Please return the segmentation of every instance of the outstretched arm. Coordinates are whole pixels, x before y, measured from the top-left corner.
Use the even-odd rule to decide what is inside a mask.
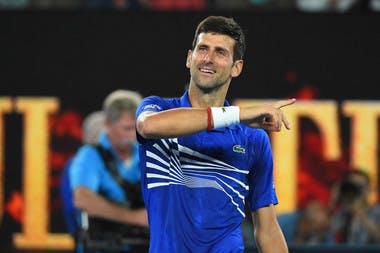
[[[193,134],[208,129],[209,116],[207,108],[178,108],[159,112],[146,111],[140,114],[137,120],[137,132],[143,137],[147,139],[154,139],[179,137]],[[291,129],[289,123],[280,108],[290,105],[294,103],[296,99],[288,99],[279,101],[273,104],[250,107],[241,107],[239,115],[240,122],[251,127],[262,128],[268,131],[280,131],[283,124],[287,129]]]
[[[282,232],[280,227],[277,221],[275,210],[273,204],[265,207],[260,208],[252,213],[253,217],[254,233],[257,246],[260,253],[288,253],[288,248]]]
[[[147,111],[140,114],[137,120],[136,124],[137,132],[146,139],[150,139],[171,138],[184,136],[193,134],[207,129],[207,109],[199,108],[178,108],[164,111],[158,112]]]

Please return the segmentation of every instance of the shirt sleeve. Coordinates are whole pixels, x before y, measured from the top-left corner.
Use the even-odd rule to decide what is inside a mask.
[[[70,186],[72,190],[73,190],[79,186],[83,186],[95,192],[96,192],[100,189],[101,175],[99,169],[99,167],[102,162],[95,148],[87,145],[80,148],[74,157],[69,171],[70,182]]]
[[[136,111],[136,120],[142,112],[148,111],[152,111],[157,112],[164,110],[166,106],[166,104],[163,98],[156,96],[151,96],[144,98],[139,105]]]
[[[250,204],[250,210],[253,211],[271,204],[278,204],[278,201],[274,185],[273,166],[273,162],[272,151],[268,134],[264,130],[260,129],[256,129],[258,133],[254,135],[253,142],[253,153],[255,158],[254,165],[250,174],[249,175],[249,183],[250,188],[249,192],[248,197]]]
[[[137,119],[141,113],[148,111],[159,112],[167,109],[167,105],[164,99],[160,97],[156,96],[151,96],[144,98],[140,104],[139,105],[136,111],[136,121]],[[136,130],[136,133],[137,139],[140,144],[145,142],[145,140]]]

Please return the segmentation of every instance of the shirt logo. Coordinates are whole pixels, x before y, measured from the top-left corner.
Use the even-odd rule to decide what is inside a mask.
[[[143,108],[143,110],[153,110],[151,109],[156,110],[161,110],[163,109],[159,106],[155,104],[147,104],[149,105],[145,105]]]
[[[239,153],[245,153],[245,149],[243,148],[239,145],[234,145],[233,147],[233,151]]]

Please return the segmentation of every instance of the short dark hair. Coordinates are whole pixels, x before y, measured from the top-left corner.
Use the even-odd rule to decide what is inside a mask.
[[[233,18],[229,18],[221,16],[209,16],[200,22],[196,29],[192,45],[192,49],[194,50],[197,42],[198,37],[200,33],[207,33],[212,32],[220,34],[226,35],[234,39],[235,41],[233,56],[234,61],[243,59],[246,47],[246,42],[244,32],[240,26]]]

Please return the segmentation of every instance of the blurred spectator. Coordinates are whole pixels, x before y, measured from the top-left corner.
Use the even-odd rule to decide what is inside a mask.
[[[249,4],[254,8],[259,8],[267,10],[290,10],[295,8],[294,0],[248,0]]]
[[[380,12],[380,0],[370,0],[369,5],[369,9],[376,12]]]
[[[78,8],[81,6],[82,2],[81,1],[83,0],[29,0],[30,4],[30,7],[36,9],[71,9]]]
[[[371,205],[368,200],[370,179],[367,173],[358,169],[350,170],[342,180],[334,186],[330,206],[332,217],[331,229],[332,239],[337,243],[353,243],[357,244],[374,243],[380,243],[380,204]]]
[[[83,120],[82,129],[82,135],[83,143],[86,144],[95,144],[98,142],[98,138],[100,134],[104,129],[105,131],[105,125],[104,123],[105,119],[104,112],[102,111],[96,111],[91,113]]]
[[[29,4],[30,0],[0,0],[0,8],[3,9],[19,9],[26,8]]]
[[[151,9],[156,10],[166,11],[167,10],[205,10],[207,6],[206,5],[206,0],[149,0],[149,4]]]
[[[175,10],[184,11],[199,10],[197,11],[210,10],[246,10],[277,11],[290,11],[297,10],[305,12],[334,12],[338,13],[357,12],[367,12],[369,11],[380,12],[380,0],[0,0],[0,9],[23,9],[27,8],[38,9],[78,9],[82,8],[93,9],[120,10],[147,10],[170,11]]]
[[[227,10],[240,10],[238,9],[244,10],[248,9],[261,10],[287,10],[294,9],[295,5],[293,0],[236,0],[232,1],[220,0],[211,0],[213,1],[208,1],[208,6],[211,8]]]
[[[286,240],[289,245],[296,244],[313,244],[328,243],[328,238],[329,218],[328,210],[319,200],[314,200],[309,202],[306,206],[294,212],[279,214],[278,217],[278,221],[283,233]]]
[[[105,125],[106,131],[101,133],[98,140],[99,148],[90,145],[86,145],[80,148],[74,158],[69,171],[69,177],[74,200],[74,205],[77,209],[85,211],[91,216],[100,217],[123,223],[139,225],[147,225],[147,220],[145,208],[129,209],[133,205],[132,200],[142,196],[135,196],[129,192],[125,191],[124,185],[138,183],[140,178],[138,148],[135,132],[135,112],[137,105],[141,99],[140,93],[124,90],[117,90],[108,95],[105,100],[103,106],[103,110],[105,114]],[[108,167],[108,161],[104,161],[101,154],[104,152],[109,153],[114,164],[115,162],[117,176],[113,174]]]
[[[76,229],[75,213],[75,209],[72,200],[72,194],[70,189],[69,174],[69,168],[72,162],[72,157],[66,163],[61,176],[61,180],[60,187],[61,195],[63,202],[63,213],[66,226],[68,232],[74,236]],[[82,140],[83,144],[96,144],[98,139],[99,135],[104,128],[104,123],[105,117],[103,111],[96,111],[87,115],[84,119],[82,125]]]
[[[142,97],[138,92],[126,90],[116,90],[108,95],[103,102],[103,111],[92,113],[83,121],[83,143],[71,161],[69,161],[62,175],[61,184],[61,192],[65,209],[65,219],[68,230],[75,240],[75,249],[80,253],[82,248],[87,252],[106,252],[107,247],[112,245],[122,252],[135,252],[136,247],[147,247],[146,239],[148,235],[146,211],[142,199],[140,181],[139,158],[135,130],[135,110]],[[139,239],[139,245],[127,243],[123,239],[133,240]]]
[[[343,13],[355,11],[355,10],[359,11],[368,10],[368,0],[296,0],[296,4],[297,8],[301,11],[308,12],[330,12]]]
[[[249,4],[247,0],[236,0],[232,1],[218,0],[212,0],[214,1],[209,1],[209,8],[216,9],[229,10],[233,10],[244,9],[249,8]]]
[[[85,7],[93,9],[101,8],[102,9],[108,9],[127,10],[125,9],[132,10],[137,10],[142,8],[146,6],[147,5],[149,0],[85,0],[84,3]]]

